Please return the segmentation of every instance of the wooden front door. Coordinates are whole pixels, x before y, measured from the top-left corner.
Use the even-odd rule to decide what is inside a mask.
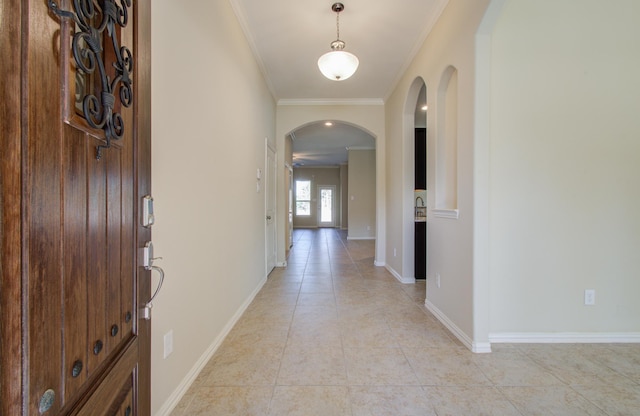
[[[0,0],[0,86],[3,95],[0,104],[0,214],[2,218],[0,277],[0,415],[150,415],[150,321],[143,319],[139,312],[150,296],[150,275],[138,262],[138,251],[151,236],[150,230],[141,225],[141,199],[150,192],[150,0]],[[77,18],[59,14],[56,10],[73,11]],[[79,36],[74,58],[74,35]],[[118,62],[126,64],[126,70],[117,67]]]

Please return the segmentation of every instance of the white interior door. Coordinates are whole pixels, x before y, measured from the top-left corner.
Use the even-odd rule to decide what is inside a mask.
[[[275,149],[272,149],[267,143],[266,148],[266,164],[265,197],[266,218],[265,227],[265,242],[266,274],[268,275],[272,271],[276,264],[276,175],[276,158]]]
[[[318,186],[318,227],[335,227],[335,208],[336,186]]]

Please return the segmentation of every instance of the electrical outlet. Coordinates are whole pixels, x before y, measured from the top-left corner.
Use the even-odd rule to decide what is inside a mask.
[[[584,291],[584,304],[587,305],[595,305],[595,290],[591,289],[588,289]]]
[[[171,330],[165,334],[164,337],[164,357],[165,359],[172,353],[173,349],[173,331]]]

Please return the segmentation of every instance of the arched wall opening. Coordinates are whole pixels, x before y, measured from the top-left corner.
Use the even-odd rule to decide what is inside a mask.
[[[288,134],[291,139],[291,154],[284,155],[292,160],[294,182],[292,222],[294,228],[307,228],[324,227],[347,229],[347,239],[374,239],[376,224],[375,137],[367,130],[347,121],[321,119],[299,126]],[[323,196],[319,193],[322,188]]]
[[[375,141],[375,223],[373,228],[375,241],[375,265],[380,266],[385,266],[385,241],[386,237],[385,212],[385,149],[384,106],[381,101],[375,101],[359,103],[322,103],[318,104],[280,103],[277,108],[276,136],[278,153],[278,160],[286,161],[285,148],[287,144],[287,137],[298,128],[320,121],[333,120],[355,127],[369,134]],[[288,187],[285,183],[284,169],[278,169],[278,215],[278,221],[285,222],[289,213],[285,208],[286,194]],[[285,227],[278,227],[278,246],[277,250],[278,264],[282,266],[286,265],[285,247]]]
[[[414,283],[416,278],[426,278],[426,208],[427,204],[426,167],[426,142],[427,138],[426,123],[426,110],[422,110],[426,103],[426,85],[422,77],[417,77],[412,83],[408,90],[403,112],[403,193],[402,226],[403,234],[402,283]],[[420,129],[424,132],[424,147],[416,146],[419,139]],[[424,269],[420,269],[420,258],[424,261]],[[424,213],[424,218],[416,216]],[[416,149],[421,149],[416,154]]]

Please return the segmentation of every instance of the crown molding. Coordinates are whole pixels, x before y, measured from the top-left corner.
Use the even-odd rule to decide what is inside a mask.
[[[359,99],[356,98],[352,99],[281,99],[277,101],[277,106],[337,106],[341,105],[348,106],[354,106],[358,105],[365,106],[383,106],[385,102],[381,99],[377,99],[371,98],[372,99],[365,98]]]

